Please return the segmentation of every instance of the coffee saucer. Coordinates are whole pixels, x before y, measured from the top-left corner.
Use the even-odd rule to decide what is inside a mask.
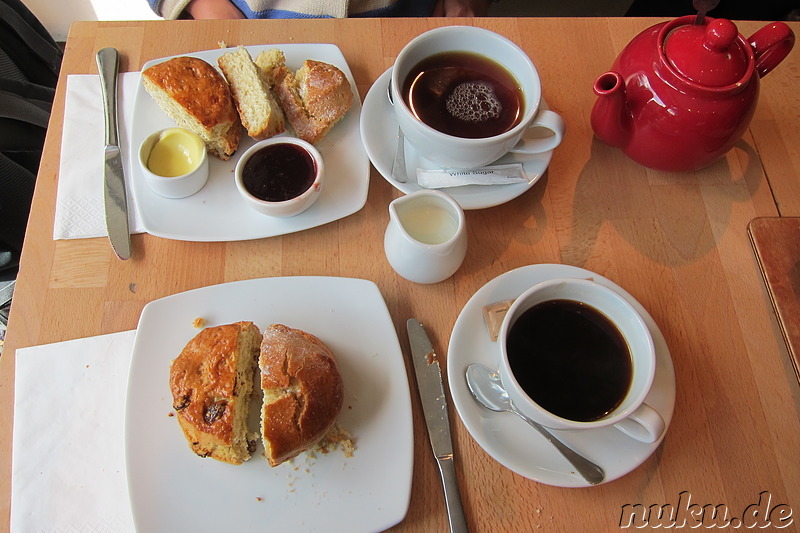
[[[456,322],[449,342],[447,369],[450,392],[457,412],[473,438],[487,453],[504,466],[522,476],[545,484],[564,487],[591,487],[543,436],[514,414],[492,412],[477,404],[469,393],[464,372],[471,363],[482,363],[491,368],[499,368],[500,348],[490,339],[483,317],[483,306],[515,298],[530,287],[540,282],[559,277],[589,278],[616,291],[632,304],[642,317],[650,330],[656,352],[656,370],[652,387],[645,401],[663,416],[667,431],[673,415],[676,392],[674,367],[665,338],[650,315],[631,295],[609,280],[587,270],[567,265],[542,264],[523,267],[502,274],[479,289],[465,305]],[[565,443],[603,468],[606,473],[605,483],[618,479],[641,465],[658,447],[663,437],[655,443],[644,443],[634,440],[613,427],[579,431],[552,431]]]
[[[409,173],[408,182],[402,183],[392,178],[391,170],[397,143],[398,124],[391,103],[388,98],[388,88],[391,77],[392,68],[388,68],[374,83],[364,99],[360,121],[361,136],[368,156],[373,165],[388,182],[398,189],[407,194],[423,189],[416,181],[414,169],[419,168],[439,171],[442,167],[431,161],[418,155],[411,143],[405,142],[406,167]],[[553,154],[553,150],[537,154],[507,154],[492,164],[521,163],[528,177],[529,182],[503,185],[470,185],[458,187],[451,187],[443,190],[452,197],[466,210],[487,208],[505,203],[521,195],[533,186],[541,177],[547,169]],[[547,108],[543,99],[540,106]]]

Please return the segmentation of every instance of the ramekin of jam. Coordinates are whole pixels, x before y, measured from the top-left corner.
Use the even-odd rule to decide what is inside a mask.
[[[297,138],[284,136],[272,138],[256,143],[243,154],[236,165],[235,174],[236,185],[241,195],[251,207],[264,214],[277,217],[288,217],[296,215],[308,209],[318,198],[321,191],[324,172],[324,165],[321,155],[312,144]]]
[[[158,131],[147,137],[141,144],[138,156],[140,165],[149,187],[159,195],[169,198],[183,198],[191,195],[203,188],[209,175],[207,154],[205,144],[199,137],[185,129],[175,127]]]

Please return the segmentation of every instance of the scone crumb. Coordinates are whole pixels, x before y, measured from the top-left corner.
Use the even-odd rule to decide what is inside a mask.
[[[223,49],[228,47],[225,41],[223,40],[221,40],[217,42],[218,48],[219,48]]]
[[[326,435],[318,444],[316,448],[321,452],[325,454],[329,453],[337,448],[341,449],[345,457],[352,457],[355,450],[355,444],[351,435],[337,423],[336,423]]]
[[[199,329],[203,328],[206,324],[206,320],[205,319],[201,317],[196,317],[198,318],[195,318],[192,324],[194,328]]]

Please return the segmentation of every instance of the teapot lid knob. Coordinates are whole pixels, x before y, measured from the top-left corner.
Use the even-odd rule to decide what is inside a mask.
[[[664,51],[670,63],[684,76],[695,83],[712,87],[722,87],[734,84],[741,80],[747,71],[749,58],[738,42],[738,31],[734,23],[725,19],[712,19],[706,17],[707,25],[686,24],[674,29],[666,39]]]
[[[707,25],[705,47],[719,53],[727,51],[735,41],[738,35],[738,31],[734,23],[729,20],[723,19],[717,19]]]

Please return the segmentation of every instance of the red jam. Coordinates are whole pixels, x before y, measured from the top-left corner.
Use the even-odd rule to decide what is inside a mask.
[[[314,182],[317,171],[315,162],[312,156],[301,146],[289,143],[276,143],[264,147],[253,154],[245,165],[242,176],[244,185],[248,192],[259,199],[271,202],[282,202],[298,197],[311,187]]]

